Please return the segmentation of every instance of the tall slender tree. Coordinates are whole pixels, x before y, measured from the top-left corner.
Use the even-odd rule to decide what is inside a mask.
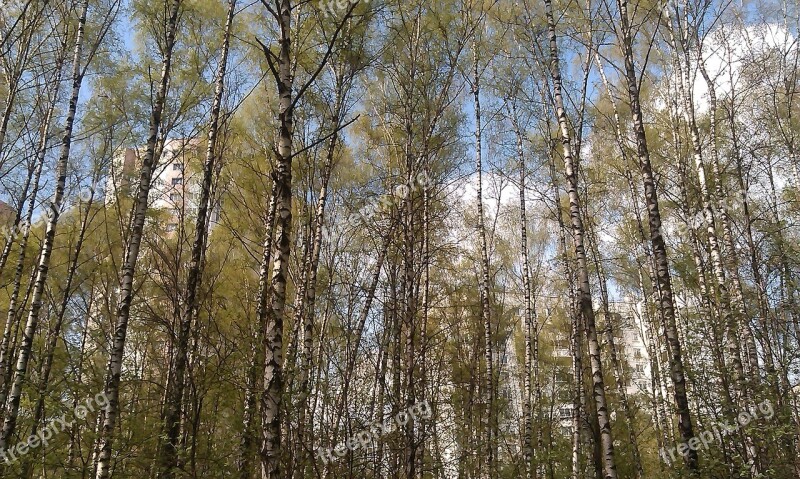
[[[130,235],[127,241],[120,278],[119,295],[115,314],[116,320],[104,391],[106,398],[106,404],[103,411],[101,435],[96,470],[96,479],[109,479],[112,468],[112,450],[117,417],[120,411],[120,386],[125,348],[134,291],[133,285],[137,262],[139,257],[154,169],[157,164],[157,149],[173,64],[173,55],[179,24],[179,16],[182,4],[180,0],[172,0],[168,4],[164,42],[161,57],[162,65],[158,87],[150,115],[148,138],[139,173],[135,197],[131,213]]]
[[[87,0],[81,4],[75,41],[71,72],[72,85],[56,169],[56,183],[53,198],[47,208],[47,223],[38,261],[31,299],[31,303],[18,353],[13,382],[9,391],[7,408],[0,440],[0,450],[5,448],[15,430],[21,397],[23,384],[26,378],[34,339],[38,328],[40,312],[43,305],[46,286],[59,218],[62,211],[66,186],[67,172],[79,99],[83,80],[90,62],[100,46],[114,16],[118,10],[118,3],[112,3],[106,16],[99,24],[99,28],[94,41],[90,43],[84,59],[85,31],[89,6]]]
[[[205,157],[191,253],[191,258],[187,273],[186,288],[179,313],[179,323],[173,373],[168,385],[164,423],[165,438],[162,442],[160,462],[161,474],[163,478],[173,478],[178,464],[178,450],[183,401],[186,384],[185,374],[189,355],[189,343],[191,330],[197,313],[198,293],[202,272],[202,263],[205,253],[209,226],[211,191],[219,155],[218,148],[219,129],[223,127],[221,123],[222,107],[230,45],[231,32],[236,6],[236,0],[229,0],[228,4],[218,67],[215,76],[215,87],[209,123]]]
[[[564,107],[558,45],[552,4],[551,0],[545,0],[545,10],[549,35],[550,71],[553,93],[553,104],[558,124],[562,147],[562,153],[565,165],[564,169],[567,183],[574,248],[576,258],[578,289],[578,303],[586,330],[592,378],[592,391],[600,428],[604,478],[609,479],[616,479],[617,475],[610,419],[605,390],[603,371],[590,286],[586,251],[584,242],[585,234],[578,188],[577,172],[571,145],[571,132]]]
[[[686,443],[693,438],[694,434],[686,388],[686,383],[681,346],[678,336],[675,315],[675,303],[672,290],[672,284],[665,239],[663,235],[660,208],[648,146],[640,100],[640,84],[635,71],[633,51],[633,42],[627,0],[617,0],[617,5],[620,16],[619,41],[623,53],[625,78],[632,117],[633,129],[636,140],[638,161],[642,176],[647,211],[650,240],[656,266],[656,274],[659,296],[659,310],[664,322],[663,332],[666,342],[669,346],[671,378],[674,390],[675,411],[678,418],[678,425],[682,440]],[[693,471],[698,469],[698,455],[696,449],[690,449],[684,457],[688,469]]]

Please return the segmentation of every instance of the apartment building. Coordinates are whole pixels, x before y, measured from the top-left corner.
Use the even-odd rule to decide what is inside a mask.
[[[609,304],[617,354],[625,372],[626,391],[629,397],[652,394],[651,385],[651,372],[647,346],[639,309],[641,305],[632,301],[617,301]],[[554,407],[555,418],[560,422],[560,430],[565,435],[571,434],[572,410],[571,398],[573,393],[571,340],[568,333],[561,328],[555,328],[548,322],[539,334],[540,356],[543,360],[561,362],[564,374],[556,375],[553,382],[544,381],[543,396],[560,398],[561,402]],[[501,381],[500,397],[508,402],[507,413],[509,420],[504,426],[507,431],[514,430],[521,419],[523,398],[522,380],[523,376],[522,361],[518,356],[513,337],[509,336],[502,344],[499,353],[499,366]],[[607,337],[603,328],[607,324],[601,308],[596,305],[598,333],[604,355],[608,353]],[[555,300],[551,298],[540,298],[540,321],[551,316],[551,309],[547,305],[551,300],[555,305]],[[604,367],[608,369],[612,367],[610,360],[605,358]],[[584,352],[584,367],[588,366],[588,353]],[[607,384],[608,389],[615,389],[615,384]]]
[[[154,171],[149,199],[149,209],[158,212],[158,220],[167,235],[175,233],[184,219],[192,219],[197,215],[202,177],[202,166],[205,152],[203,141],[197,138],[189,139],[169,139],[164,144],[161,156]],[[107,179],[105,201],[110,204],[118,200],[121,195],[134,195],[145,147],[124,149],[115,156]],[[213,228],[219,219],[219,205],[211,209],[209,228]]]

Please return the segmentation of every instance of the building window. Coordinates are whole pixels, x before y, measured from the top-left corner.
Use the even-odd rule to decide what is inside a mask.
[[[560,419],[568,419],[572,418],[572,408],[568,407],[563,407],[559,408],[559,413]]]
[[[642,356],[641,349],[638,349],[638,348],[634,350],[634,358],[638,359],[642,358]]]
[[[554,339],[554,355],[557,357],[566,357],[570,355],[570,343],[566,339],[560,338]]]
[[[644,364],[642,363],[637,363],[635,367],[636,372],[643,373],[644,373]]]
[[[175,232],[177,229],[177,224],[175,223],[168,223],[166,226],[166,232]]]
[[[181,197],[182,196],[178,193],[171,193],[169,197],[172,202],[179,202]]]
[[[183,183],[183,178],[181,177],[176,177],[171,179],[172,183],[173,186],[182,185]]]
[[[175,171],[183,171],[183,165],[179,163],[173,163],[172,166],[172,170]]]

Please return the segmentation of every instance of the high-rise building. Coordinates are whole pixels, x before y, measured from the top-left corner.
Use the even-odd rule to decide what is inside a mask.
[[[202,178],[203,150],[202,140],[195,138],[189,139],[170,139],[165,142],[161,156],[154,169],[148,207],[161,213],[159,221],[163,223],[163,231],[168,234],[176,232],[182,219],[193,218],[197,215]],[[139,174],[145,147],[125,148],[115,156],[107,179],[105,200],[107,204],[117,201],[121,195],[131,196],[135,194],[139,179]],[[209,228],[213,227],[219,219],[219,205],[211,208]]]
[[[627,302],[610,302],[610,308],[615,329],[616,345],[619,358],[629,376],[627,378],[627,392],[629,396],[637,394],[651,394],[651,372],[648,346],[645,341],[645,329],[639,309],[642,304]]]
[[[626,391],[629,397],[652,394],[650,364],[647,345],[638,304],[629,300],[609,303],[610,314],[613,326],[616,352],[625,374]],[[549,355],[548,360],[561,361],[565,375],[554,375],[554,382],[543,381],[543,396],[556,398],[554,413],[563,435],[570,435],[572,420],[572,399],[574,385],[571,369],[572,348],[570,335],[545,321],[545,326],[541,327],[539,335],[540,355]],[[512,334],[500,345],[498,365],[501,382],[499,397],[508,402],[506,432],[512,432],[520,423],[522,416],[523,395],[522,380],[524,374],[522,358],[518,357]],[[608,352],[607,337],[603,328],[607,324],[601,309],[596,307],[599,340],[605,356]],[[554,298],[539,298],[540,307],[544,305],[540,321],[551,316],[547,304]],[[606,357],[603,361],[604,368],[613,375],[611,361]],[[616,390],[615,383],[606,383],[607,390]],[[588,366],[588,353],[584,351],[584,367]],[[519,298],[511,296],[511,303],[516,305]],[[521,308],[517,314],[522,314]]]

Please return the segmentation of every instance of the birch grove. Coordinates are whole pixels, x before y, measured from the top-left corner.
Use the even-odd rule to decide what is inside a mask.
[[[647,1],[333,0],[7,0],[0,5],[0,469],[1,477],[319,479],[492,479],[795,478],[800,476],[800,228],[800,113],[800,7],[792,2]]]

